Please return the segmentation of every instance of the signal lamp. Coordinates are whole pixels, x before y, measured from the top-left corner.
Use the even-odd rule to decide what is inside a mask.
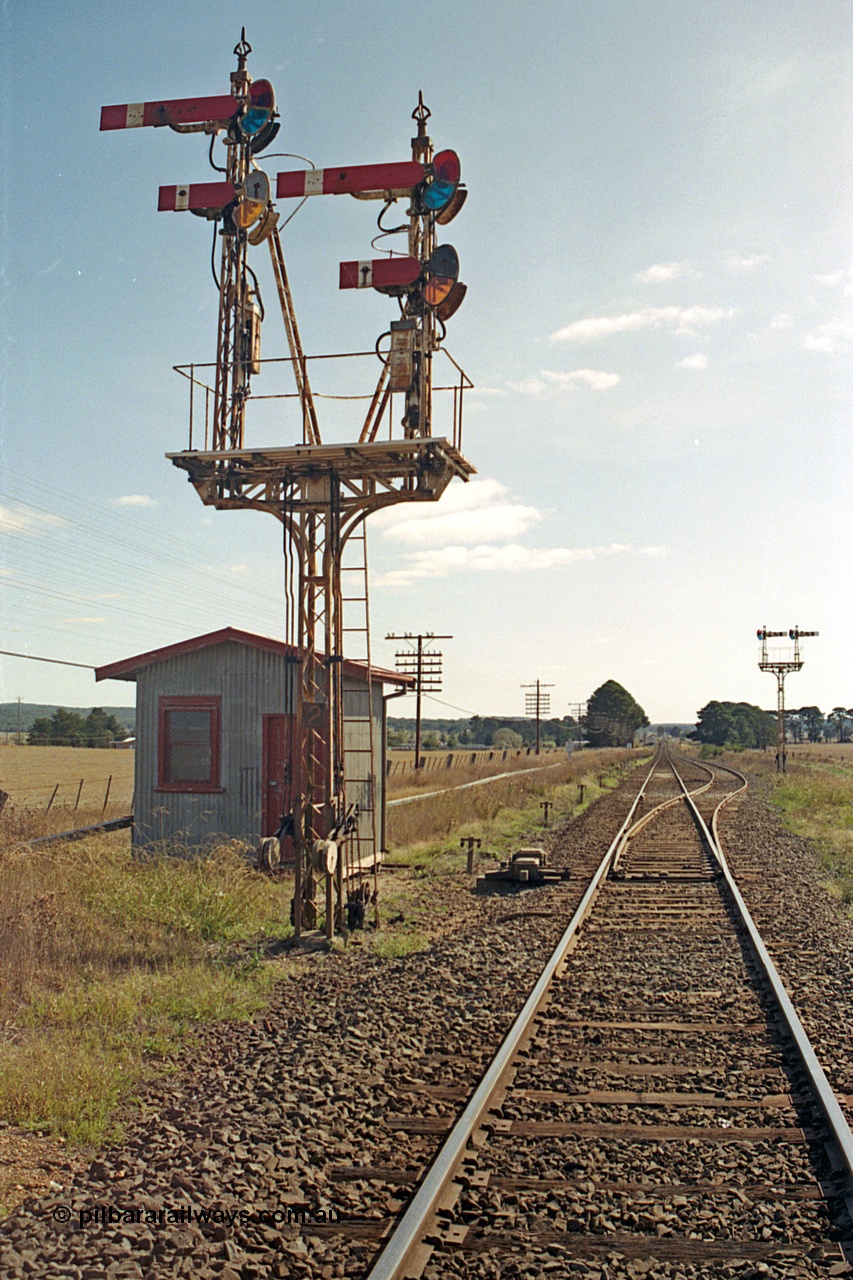
[[[253,225],[263,215],[269,204],[270,188],[268,176],[262,170],[255,170],[249,174],[243,186],[243,190],[232,213],[233,222],[238,228],[245,229]]]
[[[256,154],[270,144],[279,132],[280,124],[275,118],[275,96],[271,83],[266,80],[258,80],[249,87],[249,103],[235,121],[237,128],[249,144],[252,154]]]
[[[432,164],[432,176],[421,186],[420,197],[421,203],[425,209],[439,215],[443,212],[447,212],[446,221],[455,216],[464,201],[464,197],[458,203],[451,214],[448,209],[456,197],[461,175],[461,163],[456,151],[446,150],[436,154]]]
[[[459,262],[456,250],[451,245],[442,245],[437,248],[430,257],[426,270],[426,278],[422,293],[424,303],[431,308],[436,308],[447,299],[457,284],[459,271]]]
[[[436,216],[436,222],[442,225],[445,225],[453,220],[464,204],[469,193],[465,187],[460,185],[446,206]]]
[[[249,103],[237,120],[237,124],[241,132],[247,137],[256,137],[270,120],[275,110],[275,98],[272,86],[268,80],[258,80],[249,87]]]
[[[467,286],[458,280],[443,301],[435,309],[435,316],[444,323],[454,315],[461,305],[467,292]]]

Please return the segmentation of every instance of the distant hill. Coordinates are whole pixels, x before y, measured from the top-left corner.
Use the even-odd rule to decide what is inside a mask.
[[[32,726],[34,719],[52,716],[61,704],[33,704],[21,702],[20,707],[20,725],[22,733],[27,733]],[[0,703],[0,733],[16,733],[18,729],[19,703]],[[119,723],[131,733],[135,732],[136,711],[134,707],[110,707],[103,708],[107,713],[115,716]],[[77,712],[85,718],[93,708],[89,707],[84,708],[65,706],[65,710]]]

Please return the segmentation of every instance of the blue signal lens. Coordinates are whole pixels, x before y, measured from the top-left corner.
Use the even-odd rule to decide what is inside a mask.
[[[239,118],[238,123],[241,132],[248,137],[253,137],[261,131],[271,118],[275,110],[275,97],[273,89],[269,81],[259,80],[251,85],[249,89],[249,105],[243,115]]]
[[[451,150],[439,152],[433,163],[434,177],[424,186],[421,197],[423,206],[433,212],[441,211],[452,199],[459,184],[461,173],[461,164],[457,153]]]
[[[239,121],[241,131],[245,134],[251,136],[257,133],[269,119],[271,112],[268,110],[260,108],[251,108],[246,113]]]
[[[424,191],[423,204],[430,210],[440,210],[451,199],[456,187],[455,183],[449,182],[433,181]]]

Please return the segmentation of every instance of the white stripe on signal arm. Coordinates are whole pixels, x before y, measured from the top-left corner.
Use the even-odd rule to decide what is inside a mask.
[[[144,124],[144,103],[127,104],[126,113],[126,123],[125,127],[129,128],[136,127],[142,127]]]
[[[372,287],[372,276],[373,264],[372,260],[359,260],[358,265],[358,283],[357,287],[361,288],[368,287]]]
[[[324,170],[320,169],[312,169],[305,172],[305,177],[304,196],[319,195],[324,193]]]
[[[189,208],[189,199],[190,191],[189,186],[179,186],[176,188],[175,211],[187,211]]]

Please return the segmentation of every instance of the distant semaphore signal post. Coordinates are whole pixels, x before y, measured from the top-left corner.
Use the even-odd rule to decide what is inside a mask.
[[[777,733],[776,764],[777,772],[786,772],[786,739],[784,682],[788,674],[801,670],[804,662],[800,647],[801,638],[819,636],[818,631],[803,631],[798,628],[791,629],[787,632],[781,631],[771,631],[765,628],[757,629],[757,637],[761,644],[759,663],[760,670],[773,673],[777,681]],[[768,639],[785,638],[793,643],[793,650],[768,650]]]

